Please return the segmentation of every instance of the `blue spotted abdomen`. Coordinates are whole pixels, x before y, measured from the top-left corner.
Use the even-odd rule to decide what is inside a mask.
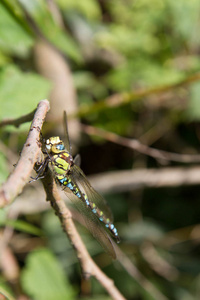
[[[111,233],[114,237],[116,240],[118,244],[120,241],[117,230],[114,225],[110,220],[110,219],[105,217],[104,213],[96,206],[96,204],[90,201],[89,200],[86,194],[82,193],[78,187],[72,182],[70,178],[65,177],[61,175],[62,176],[57,176],[57,178],[60,184],[65,187],[69,188],[81,201],[85,201],[84,202],[91,211],[97,216],[100,221],[104,223],[106,227]]]

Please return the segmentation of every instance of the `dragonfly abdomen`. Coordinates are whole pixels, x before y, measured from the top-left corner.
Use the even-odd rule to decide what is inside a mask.
[[[118,244],[120,242],[120,238],[119,238],[117,230],[114,225],[110,220],[111,219],[107,218],[106,217],[102,211],[96,206],[96,204],[89,201],[88,200],[89,204],[89,205],[93,213],[96,214],[100,221],[104,223],[107,229],[108,228],[112,234],[115,238]],[[87,197],[86,195],[83,196]]]
[[[82,193],[78,187],[71,181],[71,179],[66,177],[62,175],[58,175],[57,178],[59,182],[62,186],[67,187],[81,200],[85,202],[85,203],[88,207],[98,218],[101,222],[103,222],[108,229],[115,238],[118,244],[120,241],[117,230],[114,225],[110,220],[111,219],[107,218],[106,217],[102,211],[96,206],[96,204],[90,201],[89,200],[86,194]]]

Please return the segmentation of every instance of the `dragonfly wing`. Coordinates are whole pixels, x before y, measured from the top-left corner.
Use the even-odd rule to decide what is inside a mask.
[[[67,122],[67,116],[66,111],[64,111],[63,118],[63,124],[64,128],[65,136],[66,137],[64,143],[65,141],[65,145],[67,150],[71,155],[71,145],[69,137],[68,127]]]
[[[79,154],[77,154],[74,159],[74,164],[78,166],[79,168],[81,164],[81,158]]]
[[[96,215],[92,212],[88,206],[86,206],[84,196],[82,195],[81,199],[79,198],[75,195],[67,188],[65,188],[64,191],[69,199],[70,199],[80,213],[81,214],[83,223],[86,228],[91,232],[95,239],[100,243],[103,248],[109,255],[115,259],[116,258],[115,245],[112,239],[104,228],[99,220]],[[75,182],[73,179],[73,175],[71,178],[73,184],[75,184]],[[76,185],[79,189],[81,191],[79,186],[78,186],[76,182]]]
[[[84,190],[84,192],[87,196],[90,201],[96,204],[97,207],[105,214],[106,218],[109,218],[112,223],[113,221],[113,216],[111,211],[104,198],[92,187],[82,170],[76,165],[75,165],[71,168],[73,169],[72,173],[74,177],[76,182],[78,182],[79,186],[80,186],[81,190]]]

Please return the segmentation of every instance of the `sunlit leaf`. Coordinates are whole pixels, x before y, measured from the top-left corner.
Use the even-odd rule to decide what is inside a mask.
[[[17,118],[34,110],[40,100],[47,98],[50,90],[50,83],[39,75],[32,73],[26,73],[22,72],[18,69],[12,65],[8,67],[3,69],[0,74],[0,104],[1,108],[0,113],[0,120],[8,118]]]
[[[33,39],[19,24],[9,13],[1,3],[0,4],[0,49],[5,52],[10,54],[14,54],[21,57],[25,57],[29,54],[30,48],[33,44],[34,40]]]
[[[69,12],[74,11],[81,13],[84,16],[89,19],[99,20],[101,15],[100,8],[98,1],[94,0],[86,0],[82,1],[76,0],[70,1],[72,0],[59,0],[57,1],[62,8]]]
[[[60,49],[72,59],[78,63],[80,63],[82,60],[81,54],[77,44],[76,44],[75,40],[71,37],[69,33],[56,23],[50,12],[46,2],[43,0],[39,1],[33,0],[31,1],[22,1],[22,4],[24,7],[29,13],[36,23],[40,30],[46,38],[50,41]]]
[[[40,300],[59,300],[68,299],[70,300],[75,299],[75,293],[66,278],[61,268],[52,253],[46,249],[42,249],[34,251],[28,255],[26,265],[23,271],[21,281],[23,287],[27,294],[35,299]]]
[[[5,181],[9,174],[7,162],[5,157],[0,151],[0,184],[1,184]]]
[[[1,219],[0,222],[0,227],[3,226],[8,226],[14,228],[16,230],[20,230],[18,231],[25,232],[31,234],[40,236],[42,235],[42,231],[40,229],[33,225],[21,220],[5,220],[1,222]]]
[[[188,109],[186,113],[187,117],[191,120],[200,120],[200,107],[199,103],[200,95],[200,83],[194,83],[190,88],[190,96],[191,94],[188,105]]]
[[[172,15],[173,16],[172,20],[174,27],[174,31],[179,34],[185,39],[186,43],[190,44],[193,46],[199,46],[200,42],[200,39],[198,35],[197,36],[197,31],[199,27],[199,18],[200,2],[197,0],[189,0],[191,1],[183,0],[176,1],[170,0],[168,0],[169,5],[171,9]]]

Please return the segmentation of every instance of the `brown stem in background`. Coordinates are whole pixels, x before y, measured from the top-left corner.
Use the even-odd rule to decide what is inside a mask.
[[[140,252],[146,261],[147,261],[151,268],[153,270],[158,274],[164,278],[169,281],[176,281],[179,275],[179,271],[172,265],[163,257],[162,256],[156,248],[151,241],[146,241],[141,245],[140,250]]]
[[[122,137],[114,133],[105,130],[82,124],[81,127],[84,132],[90,135],[96,135],[114,143],[130,148],[137,151],[141,153],[155,158],[156,159],[163,160],[180,162],[185,163],[195,163],[200,162],[200,155],[181,154],[169,152],[161,150],[156,149],[145,145],[143,144],[139,141],[135,139],[130,139]]]
[[[16,127],[18,127],[22,124],[28,122],[30,122],[33,118],[36,110],[34,110],[34,111],[30,113],[16,119],[6,119],[0,122],[0,127],[2,127],[8,125],[12,125]]]
[[[75,113],[77,111],[78,107],[76,96],[76,91],[74,85],[72,74],[70,67],[67,61],[64,57],[59,51],[43,40],[38,39],[34,47],[34,55],[35,63],[39,73],[46,78],[52,83],[52,88],[49,97],[51,105],[51,110],[46,119],[54,124],[52,129],[55,129],[55,124],[57,124],[56,131],[58,135],[63,135],[63,112],[65,109],[68,115]],[[79,139],[80,130],[79,127],[79,122],[77,118],[72,119],[74,120],[69,120],[68,124],[71,140],[77,142]]]
[[[114,190],[116,193],[126,191],[131,191],[136,189],[150,187],[154,188],[167,187],[174,187],[184,185],[193,185],[200,184],[200,167],[196,166],[197,167],[186,167],[172,168],[150,169],[126,170],[122,171],[108,172],[95,175],[88,177],[92,186],[99,191],[103,193],[113,193]]]
[[[117,256],[118,254],[119,258],[119,261],[120,263],[131,277],[147,292],[156,300],[168,300],[168,298],[161,293],[145,276],[141,273],[129,258],[129,257],[124,254],[120,249],[118,246]]]
[[[133,92],[119,93],[113,95],[103,100],[97,102],[92,105],[85,106],[79,109],[73,116],[77,116],[81,117],[86,116],[92,113],[101,111],[111,107],[118,107],[132,102],[140,99],[146,97],[153,95],[157,95],[177,88],[189,85],[192,83],[198,82],[200,79],[200,72],[190,75],[179,81],[168,85],[158,86],[156,87],[137,90]]]

